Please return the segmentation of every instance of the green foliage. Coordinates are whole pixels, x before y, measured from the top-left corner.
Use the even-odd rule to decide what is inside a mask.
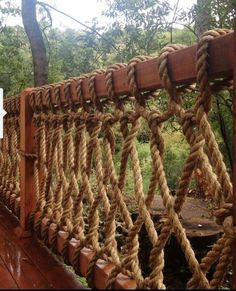
[[[233,134],[232,127],[233,129],[232,109],[233,91],[223,91],[218,93],[213,100],[213,107],[210,116],[211,124],[215,133],[218,145],[220,149],[223,154],[226,164],[230,172],[232,172],[232,149],[233,147],[232,142],[233,138]]]
[[[209,19],[210,25],[208,29],[217,28],[233,28],[233,20],[235,16],[235,6],[232,0],[225,0],[221,1],[217,0],[202,0],[204,1],[199,1],[198,6],[197,4],[193,6],[189,13],[189,17],[193,22],[197,22],[198,20],[198,16],[201,11],[207,11]]]
[[[4,88],[5,95],[12,95],[17,94],[25,88],[32,86],[32,79],[33,73],[32,68],[30,51],[28,43],[23,28],[19,26],[14,27],[3,27],[1,31],[0,38],[0,61],[1,65],[0,82],[0,87]]]
[[[189,147],[183,135],[180,131],[168,130],[162,135],[164,136],[165,144],[164,167],[169,187],[171,190],[175,189],[178,184],[180,177],[184,164],[189,152]]]
[[[106,34],[111,35],[116,44],[119,49],[119,55],[117,61],[121,61],[128,60],[136,55],[145,54],[151,54],[159,50],[163,45],[165,38],[164,30],[166,29],[166,18],[170,11],[170,7],[167,1],[159,1],[149,0],[145,1],[139,0],[106,0],[109,8],[104,14],[113,20]]]
[[[190,46],[196,43],[196,37],[193,32],[186,27],[185,27],[181,29],[174,28],[172,32],[172,43],[183,44]],[[166,32],[167,38],[169,33],[167,33]]]

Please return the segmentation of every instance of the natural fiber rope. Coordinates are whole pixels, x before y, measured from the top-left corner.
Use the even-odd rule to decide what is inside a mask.
[[[69,234],[63,245],[62,256],[67,263],[68,257],[68,246],[70,238],[77,238],[78,244],[73,260],[73,266],[78,271],[80,251],[85,246],[95,251],[95,255],[90,262],[87,273],[87,277],[90,287],[94,287],[94,268],[99,258],[109,261],[115,265],[108,277],[106,285],[108,289],[114,288],[114,282],[120,272],[136,280],[138,288],[164,289],[164,247],[173,231],[183,251],[192,274],[187,286],[189,288],[217,288],[224,278],[226,268],[231,260],[232,244],[235,234],[232,219],[232,186],[207,116],[211,108],[211,90],[220,90],[220,86],[210,86],[207,74],[207,51],[209,39],[225,34],[224,29],[205,33],[199,43],[197,51],[197,81],[200,93],[193,109],[183,109],[180,99],[186,90],[186,86],[177,87],[172,84],[168,69],[168,55],[184,46],[172,45],[162,50],[159,60],[159,74],[165,88],[169,95],[167,110],[162,113],[159,109],[149,110],[145,107],[145,101],[151,97],[153,92],[140,92],[136,79],[136,67],[140,61],[147,61],[147,57],[136,57],[127,64],[117,64],[109,67],[105,73],[105,82],[108,99],[100,99],[96,92],[96,81],[104,71],[95,71],[89,75],[34,89],[30,103],[34,114],[36,150],[35,154],[12,150],[17,146],[19,134],[13,129],[18,121],[10,116],[6,123],[8,136],[0,145],[0,168],[3,173],[0,177],[0,191],[18,191],[19,187],[13,176],[20,176],[16,161],[11,158],[11,153],[34,159],[35,192],[37,197],[36,213],[40,211],[41,215],[34,227],[40,237],[48,244],[48,228],[52,222],[57,226],[50,241],[51,248],[56,251],[58,232],[62,230]],[[223,225],[224,234],[200,262],[198,262],[180,220],[179,216],[189,188],[196,162],[206,178],[216,207],[217,222]],[[172,196],[168,187],[163,166],[164,142],[162,131],[164,123],[173,117],[177,118],[190,148],[176,192],[176,197]],[[135,141],[139,132],[141,121],[146,123],[151,132],[150,151],[152,169],[148,191],[144,194],[140,162]],[[115,94],[113,73],[118,69],[125,69],[132,99],[132,110],[126,108],[126,103]],[[139,256],[140,248],[139,239],[142,226],[144,226],[151,244],[150,265],[150,272],[145,278]],[[156,229],[150,210],[152,202],[157,191],[158,186],[160,191],[167,215],[161,224],[160,231]],[[134,185],[133,204],[138,210],[138,216],[133,220],[126,199],[126,186],[130,162]],[[116,138],[115,129],[119,123],[122,136],[122,146],[119,171],[115,168],[116,148]],[[119,221],[127,232],[120,251],[117,238]],[[88,77],[89,91],[92,102],[85,100],[83,93],[83,80]],[[213,264],[217,265],[211,281],[205,277]],[[8,102],[6,105],[11,113],[17,108],[17,102]],[[41,233],[41,222],[46,216],[47,224]],[[207,147],[212,154],[209,159],[203,148]],[[109,102],[113,102],[115,106],[110,108],[103,106]],[[35,216],[31,215],[31,223]]]
[[[20,165],[19,146],[20,141],[19,122],[19,96],[8,97],[8,98],[4,100],[4,108],[7,113],[4,118],[4,133],[3,140],[1,140],[0,151],[0,160],[1,164],[0,168],[1,172],[0,177],[0,198],[5,205],[9,208],[18,216],[19,209],[15,209],[14,204],[15,199],[20,196],[20,173],[19,169]]]

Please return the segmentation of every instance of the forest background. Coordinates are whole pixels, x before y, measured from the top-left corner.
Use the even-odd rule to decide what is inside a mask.
[[[108,9],[103,12],[104,17],[109,18],[109,25],[103,26],[97,18],[93,18],[91,26],[81,22],[79,18],[73,20],[79,24],[78,29],[62,29],[52,26],[53,20],[51,12],[56,9],[44,2],[33,0],[22,0],[22,7],[14,5],[12,1],[0,0],[0,87],[4,89],[5,96],[18,95],[23,89],[37,85],[35,78],[35,69],[32,59],[32,44],[29,40],[25,28],[19,25],[10,26],[7,21],[7,16],[18,17],[21,13],[24,4],[27,12],[27,5],[33,5],[41,33],[46,55],[46,62],[43,66],[48,69],[43,83],[53,83],[89,72],[99,68],[105,68],[114,63],[121,62],[127,62],[133,57],[139,55],[147,55],[156,56],[164,46],[170,43],[181,43],[189,46],[196,43],[202,33],[211,28],[233,28],[233,21],[235,13],[235,0],[199,0],[188,10],[179,7],[179,0],[172,7],[168,1],[146,0],[98,0],[106,2]],[[232,172],[232,91],[219,93],[214,100],[210,117],[220,148],[224,155],[229,172]],[[164,135],[166,148],[164,162],[170,188],[174,189],[188,151],[188,146],[182,134],[181,129],[177,122],[174,120],[165,125]],[[151,169],[151,161],[149,145],[150,132],[144,123],[137,137],[137,146],[141,163],[145,191],[148,186],[148,179]],[[158,100],[154,100],[159,107],[165,106],[165,92],[162,92]],[[185,97],[185,102],[194,102],[191,93]],[[119,150],[119,134],[117,130],[117,150]],[[62,18],[68,16],[59,11]],[[119,159],[117,155],[117,165]]]

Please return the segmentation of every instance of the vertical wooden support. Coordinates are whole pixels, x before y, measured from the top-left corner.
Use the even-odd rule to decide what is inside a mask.
[[[31,89],[26,89],[21,93],[20,100],[20,150],[21,154],[20,171],[20,194],[21,198],[20,207],[20,226],[16,228],[16,233],[19,237],[23,237],[30,236],[31,234],[27,226],[27,222],[29,214],[35,209],[36,199],[34,191],[34,171],[33,173],[34,165],[34,159],[28,155],[35,153],[35,146],[34,137],[35,129],[32,120],[33,112],[29,104],[29,100]]]
[[[235,227],[236,225],[236,19],[235,17],[234,24],[234,43],[232,55],[232,60],[234,64],[233,77],[234,84],[233,99],[233,220]],[[233,277],[232,288],[236,290],[236,238],[233,243]]]

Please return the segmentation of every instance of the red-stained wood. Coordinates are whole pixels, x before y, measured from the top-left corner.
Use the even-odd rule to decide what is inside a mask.
[[[48,229],[48,242],[51,247],[52,243],[52,240],[56,234],[57,229],[57,225],[55,223],[51,223]]]
[[[64,231],[59,231],[57,235],[57,249],[58,253],[62,255],[63,250],[64,246],[65,243],[69,236],[69,233]]]
[[[68,259],[70,264],[73,265],[75,256],[76,254],[77,249],[79,248],[80,244],[79,240],[78,240],[74,238],[73,238],[69,241],[68,248]]]
[[[136,284],[135,280],[132,280],[127,276],[120,273],[119,275],[118,273],[117,279],[116,279],[114,288],[119,290],[122,289],[135,289],[137,288],[137,284]]]
[[[13,229],[17,226],[18,222],[1,203],[0,205],[0,234],[4,233],[5,237],[23,253],[23,258],[27,259],[24,263],[25,265],[30,263],[30,269],[36,269],[32,272],[39,272],[41,277],[47,282],[47,288],[60,289],[84,289],[74,274],[66,269],[63,264],[56,259],[44,246],[33,237],[24,238],[18,239],[18,237],[14,234]],[[32,281],[29,277],[31,276],[30,270],[27,274],[21,273],[27,278],[24,278],[25,282]],[[8,250],[7,254],[12,254]],[[37,283],[39,279],[35,278]],[[33,289],[33,286],[27,288]],[[1,288],[1,283],[0,284],[0,290]],[[6,257],[8,255],[3,255]],[[22,263],[22,260],[19,261]],[[43,288],[43,285],[40,287]],[[0,281],[1,282],[1,276]]]
[[[22,198],[18,197],[15,199],[14,208],[14,213],[18,216],[20,213],[20,209],[21,199]]]
[[[105,289],[107,280],[109,276],[109,275],[114,267],[114,265],[99,258],[94,268],[94,283],[96,288],[99,289]],[[85,247],[81,249],[79,258],[78,267],[80,274],[84,277],[88,276],[87,275],[88,267],[90,262],[96,253],[92,250],[88,248]],[[137,285],[135,281],[122,274],[119,274],[115,282],[115,289],[136,289]],[[68,255],[70,263],[72,264],[76,250],[79,244],[79,241],[74,238],[70,240],[68,249],[69,251],[69,255]]]
[[[91,261],[95,254],[95,252],[90,249],[84,247],[80,252],[79,263],[79,269],[82,276],[85,277],[87,276],[87,272],[90,261]]]
[[[109,263],[103,260],[99,259],[96,264],[94,268],[94,278],[95,284],[97,289],[103,289],[105,288],[108,277],[112,270],[115,266],[111,263]]]
[[[35,289],[33,288],[42,289],[46,289],[50,288],[50,284],[42,275],[40,271],[35,267],[34,263],[26,254],[18,244],[9,237],[7,231],[0,224],[0,256],[4,263],[7,269],[16,282],[20,289]],[[1,288],[1,282],[0,285]]]
[[[231,53],[234,44],[233,41],[233,33],[211,40],[209,44],[209,78],[226,77],[232,77],[233,73],[233,65]],[[168,67],[172,82],[177,85],[180,84],[185,84],[194,82],[196,78],[196,55],[197,45],[192,46],[172,53],[168,56]],[[162,83],[158,71],[158,58],[153,58],[153,59],[139,63],[135,67],[135,72],[138,88],[142,91],[162,88]],[[129,89],[127,75],[127,68],[122,68],[113,73],[113,84],[116,95],[124,95],[129,93]],[[105,85],[105,74],[96,76],[95,81],[96,93],[98,97],[106,97],[107,93]],[[89,79],[85,78],[83,82],[83,94],[85,99],[90,99],[89,88]]]
[[[27,89],[21,93],[20,100],[20,149],[21,153],[20,172],[20,190],[21,201],[20,214],[20,228],[16,229],[16,233],[20,236],[31,235],[27,228],[27,223],[29,214],[35,209],[36,201],[36,197],[34,191],[34,159],[26,155],[35,153],[35,144],[34,137],[35,129],[32,120],[33,113],[31,108],[29,104],[29,96],[32,89]]]
[[[45,232],[49,231],[48,230],[49,219],[45,217],[42,219],[41,226],[41,235]]]
[[[7,269],[6,265],[5,265],[0,256],[0,289],[18,289],[18,287],[15,281]]]
[[[10,208],[15,214],[15,201],[17,197],[18,196],[14,193],[12,193],[10,197]]]

